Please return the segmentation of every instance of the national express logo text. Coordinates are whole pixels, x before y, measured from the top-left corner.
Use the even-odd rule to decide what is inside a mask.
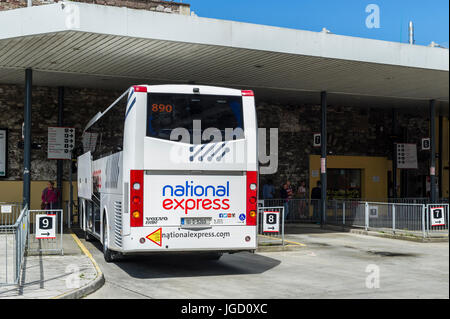
[[[201,185],[195,185],[193,181],[186,181],[185,185],[165,185],[162,190],[162,197],[170,197],[163,200],[162,205],[165,210],[174,210],[182,209],[187,215],[189,211],[198,210],[211,210],[215,211],[222,210],[226,210],[230,209],[229,198],[229,181],[227,181],[225,185],[220,185],[216,186],[210,185],[205,186]],[[192,197],[190,198],[180,198],[182,197]]]

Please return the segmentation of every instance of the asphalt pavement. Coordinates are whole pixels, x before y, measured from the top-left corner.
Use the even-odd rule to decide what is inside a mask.
[[[105,276],[105,286],[85,298],[92,299],[115,298],[128,299],[142,298],[195,299],[199,298],[228,299],[263,299],[353,298],[360,299],[383,298],[449,298],[449,242],[425,243],[383,238],[312,228],[304,228],[286,236],[287,240],[302,244],[300,248],[290,251],[226,254],[218,261],[210,261],[195,257],[159,255],[132,257],[113,263],[106,263],[103,258],[100,242],[83,242],[96,260]]]

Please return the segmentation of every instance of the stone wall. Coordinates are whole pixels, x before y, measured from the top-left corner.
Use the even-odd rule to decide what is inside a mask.
[[[277,188],[287,180],[294,184],[294,189],[302,180],[309,184],[309,155],[321,155],[321,149],[313,147],[313,133],[320,133],[321,125],[320,119],[321,115],[320,105],[273,105],[262,102],[257,104],[258,123],[259,127],[279,127],[279,165],[277,174],[267,176],[261,175],[261,185],[271,179]],[[392,158],[392,151],[394,140],[392,136],[392,110],[372,107],[362,108],[357,108],[346,106],[328,106],[327,111],[327,149],[328,155],[377,156]],[[419,169],[407,172],[411,177],[428,174],[428,163],[429,153],[420,151],[421,138],[428,136],[429,118],[416,114],[400,113],[398,117],[398,135],[397,142],[415,143],[418,147]]]
[[[190,15],[190,5],[186,3],[182,3],[169,1],[145,0],[75,0],[72,2],[79,2],[96,4],[101,5],[124,7],[154,11],[186,15]],[[15,9],[27,6],[27,0],[0,0],[0,11],[3,10]],[[42,5],[49,4],[61,1],[62,0],[33,0],[33,5]]]
[[[46,87],[33,87],[32,106],[32,143],[40,148],[32,150],[31,180],[43,180],[56,179],[56,160],[47,160],[47,135],[49,126],[57,126],[58,102],[58,89]],[[21,141],[22,125],[24,118],[24,87],[12,85],[0,85],[0,127],[8,128],[9,134],[8,174],[7,180],[21,180],[23,168],[23,149],[18,146]],[[63,125],[76,127],[76,136],[78,141],[86,123],[99,111],[103,110],[115,100],[122,92],[64,88],[64,100],[65,108]],[[65,179],[68,180],[68,162],[65,160]]]
[[[320,148],[313,148],[313,134],[320,131],[320,105],[275,105],[257,101],[258,126],[268,128],[279,128],[279,165],[277,174],[261,176],[261,184],[265,183],[268,178],[272,178],[276,186],[288,179],[295,185],[304,180],[308,186],[309,176],[309,154],[320,154]],[[329,106],[328,111],[328,153],[334,155],[382,156],[390,158],[392,146],[391,131],[392,122],[390,109],[370,108],[359,109],[346,106]],[[33,87],[32,110],[32,142],[42,147],[32,150],[32,180],[56,179],[56,161],[47,161],[47,127],[57,125],[57,88],[41,87]],[[23,152],[18,147],[21,137],[23,119],[24,91],[23,86],[7,85],[0,85],[0,127],[9,129],[8,180],[22,180]],[[75,127],[78,142],[84,126],[91,117],[111,104],[122,92],[85,89],[65,88],[65,100],[64,125]],[[407,142],[416,143],[419,149],[421,138],[428,135],[428,118],[412,114],[398,114],[399,128],[407,133]],[[414,170],[410,174],[427,175],[428,152],[419,152],[419,170]]]

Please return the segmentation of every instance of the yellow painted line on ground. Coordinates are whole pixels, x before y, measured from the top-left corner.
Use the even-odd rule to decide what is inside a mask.
[[[71,234],[74,240],[77,244],[83,253],[90,259],[94,266],[97,272],[97,275],[95,279],[93,280],[95,280],[101,276],[102,276],[102,272],[99,267],[92,255],[84,245],[74,233],[72,232]],[[69,293],[64,293],[62,294],[52,298],[50,299],[58,299],[67,294]]]
[[[306,246],[306,244],[296,242],[288,240],[285,239],[284,241],[288,243],[294,244],[295,245]]]
[[[77,234],[72,233],[71,235],[80,248],[84,254],[88,256],[88,257],[92,262],[97,271],[98,276],[102,274],[102,273],[98,265],[92,255],[84,245],[79,239],[76,235]]]
[[[288,240],[285,239],[284,242],[289,243],[294,245],[305,246],[307,245],[305,244],[304,244]],[[259,233],[258,237],[259,236],[270,239],[274,239],[282,241],[282,239],[281,238],[277,238],[265,235],[260,235]]]

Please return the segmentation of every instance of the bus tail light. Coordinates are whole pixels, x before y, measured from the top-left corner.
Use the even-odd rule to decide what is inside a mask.
[[[134,91],[138,93],[142,92],[143,93],[147,93],[147,87],[145,86],[133,86]]]
[[[256,226],[257,218],[257,196],[258,192],[257,185],[257,171],[248,171],[247,173],[246,192],[247,190],[246,203],[246,210],[247,214],[246,219],[246,225],[252,226]]]
[[[130,170],[130,199],[131,197],[130,206],[130,227],[143,227],[143,194],[144,170]]]
[[[241,92],[242,96],[254,96],[254,92],[251,90],[242,90]]]

